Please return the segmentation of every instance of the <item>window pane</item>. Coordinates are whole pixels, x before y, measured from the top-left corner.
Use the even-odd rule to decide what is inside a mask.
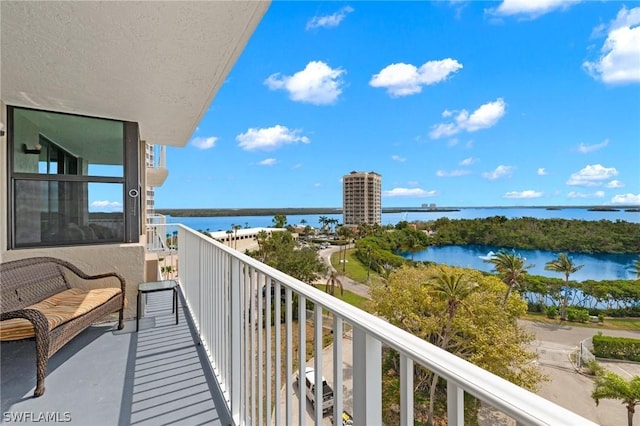
[[[124,238],[124,216],[122,207],[124,194],[123,183],[96,183],[49,181],[15,180],[15,210],[14,215],[16,247],[47,245],[81,244],[107,242],[122,242]]]
[[[124,146],[123,123],[118,121],[33,110],[13,108],[13,119],[14,173],[29,173],[86,176],[124,177]]]

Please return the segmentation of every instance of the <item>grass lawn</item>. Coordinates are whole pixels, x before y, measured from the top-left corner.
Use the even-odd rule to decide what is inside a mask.
[[[571,326],[593,328],[602,330],[611,329],[619,330],[640,331],[640,318],[612,318],[606,317],[603,323],[583,323],[577,322],[561,321],[558,319],[551,319],[542,313],[528,313],[520,319],[549,324]]]
[[[336,252],[331,255],[331,264],[340,274],[345,275],[355,281],[365,284],[367,283],[368,268],[359,261],[354,254],[356,249],[348,249],[346,255],[347,262],[344,264],[340,261],[342,253],[340,251]],[[375,282],[382,280],[380,277],[375,271],[370,271],[369,275],[370,281]]]
[[[347,290],[345,290],[343,295],[340,295],[340,291],[338,287],[335,292],[334,296],[339,299],[343,300],[343,301],[363,310],[367,311],[367,307],[368,303],[370,303],[368,299],[364,297],[358,295]],[[326,285],[319,284],[315,286],[322,291],[325,291]]]

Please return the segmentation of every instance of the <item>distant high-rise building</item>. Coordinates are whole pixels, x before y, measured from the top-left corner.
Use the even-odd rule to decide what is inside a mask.
[[[374,172],[353,172],[343,177],[343,224],[347,226],[355,226],[365,223],[371,225],[381,223],[381,215],[382,211],[381,202],[381,175]]]

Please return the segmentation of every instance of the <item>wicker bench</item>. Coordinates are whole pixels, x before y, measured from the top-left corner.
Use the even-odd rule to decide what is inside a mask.
[[[72,264],[59,259],[48,257],[35,257],[0,264],[0,340],[5,341],[35,338],[37,381],[34,397],[44,394],[44,382],[49,358],[74,337],[93,323],[116,311],[119,311],[118,330],[123,328],[123,315],[125,295],[125,280],[115,272],[89,276]],[[71,287],[70,282],[76,283],[81,282],[83,286]],[[99,279],[107,279],[100,282],[100,288],[94,288]],[[86,285],[92,289],[81,289]],[[105,283],[114,287],[104,287]]]

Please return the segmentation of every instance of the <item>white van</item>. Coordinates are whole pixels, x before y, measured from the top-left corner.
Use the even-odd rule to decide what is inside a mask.
[[[306,397],[312,404],[314,411],[316,406],[315,401],[315,370],[310,367],[306,367],[305,372],[305,389]],[[323,413],[330,412],[333,408],[333,399],[334,401],[333,389],[328,384],[325,378],[322,376],[322,389],[323,401],[322,405]],[[299,390],[301,385],[299,373],[297,379]]]

